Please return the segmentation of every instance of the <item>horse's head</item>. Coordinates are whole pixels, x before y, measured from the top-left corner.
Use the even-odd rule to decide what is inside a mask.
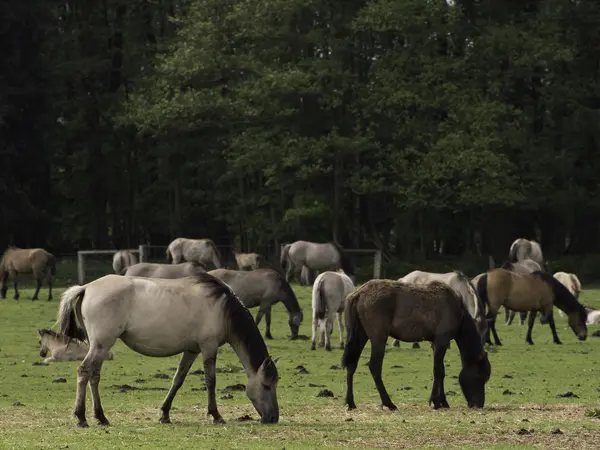
[[[459,376],[459,383],[470,408],[483,408],[485,403],[485,385],[489,379],[491,374],[491,365],[489,361],[487,352],[483,351],[475,361],[469,362],[464,364]]]
[[[248,377],[248,381],[246,389],[246,394],[261,417],[261,422],[269,424],[278,423],[279,417],[279,412],[276,391],[278,380],[278,372],[274,361],[268,356],[267,356],[256,373]]]
[[[588,330],[586,325],[588,313],[583,305],[578,305],[581,306],[574,311],[568,314],[568,323],[572,330],[579,340],[583,341],[587,339]]]
[[[290,329],[291,333],[290,340],[296,340],[298,337],[299,327],[303,319],[303,312],[300,308],[300,310],[296,312],[289,312],[289,318],[288,322]]]
[[[45,358],[50,350],[47,344],[47,337],[48,335],[42,330],[38,330],[38,334],[40,335],[40,339],[38,343],[40,347],[40,351],[39,353],[41,357]]]

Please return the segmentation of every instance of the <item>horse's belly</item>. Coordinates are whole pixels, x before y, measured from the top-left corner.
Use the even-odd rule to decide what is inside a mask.
[[[146,336],[141,336],[134,333],[125,332],[120,339],[131,349],[136,352],[146,356],[161,357],[166,357],[176,355],[186,351],[190,351],[200,353],[200,347],[195,340],[184,338],[179,341],[175,340],[157,339],[149,338]]]

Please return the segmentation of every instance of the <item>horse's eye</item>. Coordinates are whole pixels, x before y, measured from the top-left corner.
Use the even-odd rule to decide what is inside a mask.
[[[263,386],[264,390],[269,391],[271,390],[271,386],[269,385],[263,384]]]

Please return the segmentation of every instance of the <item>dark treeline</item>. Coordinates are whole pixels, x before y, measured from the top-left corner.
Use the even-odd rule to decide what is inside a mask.
[[[0,244],[44,247],[65,252],[80,248],[126,247],[143,243],[164,244],[176,236],[207,237],[248,251],[297,239],[336,240],[346,247],[378,247],[388,255],[407,260],[431,257],[442,244],[444,254],[461,255],[467,253],[505,255],[515,237],[540,238],[547,255],[580,254],[600,251],[598,183],[600,126],[600,3],[592,1],[436,0],[327,1],[323,0],[88,0],[76,1],[33,0],[0,4],[3,62],[0,66]]]

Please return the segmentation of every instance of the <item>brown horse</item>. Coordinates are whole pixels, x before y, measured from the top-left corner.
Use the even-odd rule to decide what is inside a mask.
[[[522,259],[522,260],[515,262],[506,261],[501,267],[502,268],[518,274],[526,274],[545,269],[537,262],[531,259]],[[510,310],[505,307],[505,325],[511,325],[514,319],[515,315],[515,311]],[[520,325],[524,324],[527,317],[527,312],[520,312]]]
[[[434,351],[434,381],[429,402],[434,404],[435,409],[449,407],[444,390],[444,357],[451,340],[455,339],[461,355],[462,367],[459,377],[459,383],[469,407],[483,407],[485,402],[485,385],[491,376],[491,367],[475,323],[462,301],[448,285],[436,281],[425,285],[407,284],[390,280],[371,280],[348,296],[346,300],[345,310],[348,339],[342,361],[347,370],[347,386],[346,403],[349,409],[355,409],[353,390],[353,378],[361,354],[367,342],[371,340],[371,356],[369,368],[381,398],[382,404],[392,410],[396,410],[384,386],[381,375],[386,343],[388,336],[407,342],[417,342],[423,340],[431,341]]]
[[[480,297],[488,307],[487,315],[490,331],[494,334],[495,345],[502,345],[495,328],[496,317],[499,309],[503,305],[511,310],[525,312],[531,311],[535,314],[529,315],[526,343],[533,345],[531,335],[536,316],[535,312],[541,312],[541,323],[549,323],[555,344],[562,344],[557,334],[553,316],[553,307],[555,306],[567,314],[570,327],[580,340],[585,340],[587,336],[587,329],[586,325],[587,313],[585,309],[562,283],[546,272],[538,271],[528,274],[519,274],[500,268],[489,271],[479,279],[477,289]],[[491,340],[488,335],[488,343],[491,344]]]
[[[0,298],[5,299],[8,288],[7,283],[9,276],[12,278],[15,293],[13,299],[18,300],[20,296],[18,289],[18,274],[27,273],[32,273],[38,285],[31,301],[37,300],[39,291],[42,285],[42,280],[46,277],[49,290],[48,301],[52,300],[52,277],[56,275],[56,258],[52,254],[41,248],[28,249],[12,248],[8,248],[0,261]]]

